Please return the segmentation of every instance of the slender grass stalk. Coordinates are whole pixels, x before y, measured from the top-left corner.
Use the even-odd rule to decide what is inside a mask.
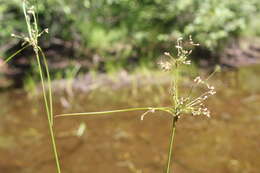
[[[42,70],[40,59],[38,52],[39,51],[35,51],[38,67],[39,72],[40,74],[42,89],[45,105],[46,110],[47,114],[48,124],[51,137],[52,146],[55,158],[55,159],[57,170],[58,173],[61,173],[61,171],[60,167],[58,154],[56,144],[55,138],[53,130],[53,122],[52,118],[53,116],[51,111],[50,113],[50,107],[53,107],[49,105],[48,104],[47,96],[46,92],[45,87],[44,81],[45,82]],[[50,71],[46,70],[48,74],[48,72]],[[46,68],[48,68],[47,65]],[[50,74],[46,75],[49,76],[49,75]],[[49,77],[48,80],[49,82]],[[50,87],[52,86],[48,86]],[[49,89],[50,92],[50,88]],[[50,100],[52,100],[51,98]]]
[[[172,157],[173,157],[172,153],[173,147],[174,138],[176,126],[176,123],[178,119],[179,115],[178,109],[179,95],[178,87],[179,73],[179,68],[178,70],[179,65],[177,63],[175,66],[173,80],[173,93],[174,111],[174,116],[172,118],[171,132],[170,136],[170,140],[168,150],[168,156],[166,169],[165,173],[170,173],[171,161]]]
[[[36,58],[41,81],[43,97],[44,98],[45,110],[46,110],[49,129],[50,134],[51,138],[52,147],[55,159],[56,167],[57,169],[57,173],[61,173],[59,158],[57,150],[54,132],[53,125],[53,108],[51,84],[51,80],[49,71],[48,66],[44,52],[42,50],[38,45],[38,38],[41,34],[38,29],[37,18],[33,9],[30,9],[27,13],[26,4],[26,0],[23,0],[23,12],[25,17],[25,21],[26,21],[29,38],[25,36],[24,40],[30,44],[33,48]],[[47,76],[47,82],[48,96],[46,92],[45,81],[43,70],[41,63],[39,52],[41,53],[43,59],[45,71]],[[33,24],[31,24],[30,20],[29,13],[32,15],[33,19]]]
[[[178,87],[179,73],[178,65],[176,65],[176,68],[174,72],[175,73],[173,78],[174,92],[173,90],[174,97],[173,95],[174,99],[174,103],[176,109],[178,102],[178,95],[179,95],[178,91]]]
[[[46,71],[47,76],[48,90],[49,103],[50,109],[49,107],[50,111],[50,121],[52,126],[53,124],[53,105],[52,94],[51,79],[49,71],[48,65],[45,54],[44,53],[40,47],[38,45],[38,48],[42,56],[44,62],[44,66]]]
[[[174,140],[175,131],[176,127],[176,123],[178,119],[177,115],[176,117],[175,115],[172,120],[171,131],[170,140],[168,154],[167,164],[166,171],[164,172],[169,173],[170,173],[171,163],[172,157],[173,157],[172,153]]]
[[[163,111],[171,114],[173,113],[169,110],[172,108],[168,107],[158,107],[154,108],[150,107],[146,107],[142,108],[133,108],[123,109],[108,111],[91,112],[76,113],[72,113],[56,115],[55,117],[59,117],[76,116],[87,116],[96,115],[100,115],[104,114],[103,115],[107,114],[118,113],[134,111]]]
[[[19,53],[23,51],[25,49],[30,46],[29,44],[23,47],[19,50],[14,53],[10,56],[4,60],[3,64],[6,64],[7,63]]]

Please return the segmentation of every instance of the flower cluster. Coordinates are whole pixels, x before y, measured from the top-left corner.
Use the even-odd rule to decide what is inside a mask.
[[[204,85],[207,87],[207,91],[200,95],[200,96],[193,99],[190,98],[190,96],[186,97],[180,97],[182,98],[178,99],[178,103],[175,108],[176,109],[178,110],[177,114],[186,113],[186,114],[188,113],[194,116],[199,115],[204,115],[208,117],[210,117],[210,112],[204,103],[209,97],[216,94],[215,88],[204,81],[199,77],[195,77],[194,81],[196,85],[202,84],[200,85]]]
[[[33,6],[32,6],[26,10],[24,6],[24,13],[27,26],[29,35],[28,36],[12,34],[10,35],[13,37],[23,40],[22,46],[28,43],[29,45],[33,46],[33,47],[37,52],[38,48],[38,39],[42,34],[47,33],[48,33],[48,28],[47,28],[40,32],[38,31],[37,20],[35,11],[35,7]],[[24,5],[25,7],[25,2]]]
[[[187,50],[183,48],[183,38],[179,38],[175,47],[176,47],[177,51],[177,56],[176,58],[172,56],[169,52],[165,52],[164,54],[167,58],[167,60],[165,61],[161,61],[157,64],[159,64],[161,68],[162,69],[166,71],[169,71],[175,67],[177,67],[183,64],[186,65],[190,65],[191,63],[191,61],[186,59],[188,58],[188,57],[192,52],[192,50]],[[190,36],[188,44],[192,46],[197,46],[200,44],[195,44],[192,40],[191,36]]]
[[[191,89],[191,93],[194,87],[198,85],[202,85],[206,87],[206,91],[198,97],[192,99],[190,95],[186,97],[178,97],[178,90],[177,92],[178,85],[176,79],[172,82],[174,82],[172,88],[171,88],[174,100],[174,107],[172,111],[174,115],[179,116],[184,113],[194,115],[204,115],[208,117],[210,117],[210,112],[204,103],[208,98],[216,93],[214,86],[209,85],[206,81],[208,80],[202,80],[199,76],[194,79],[194,84]],[[181,37],[177,41],[177,45],[175,46],[177,50],[177,56],[176,58],[172,56],[169,52],[165,52],[164,54],[167,58],[168,57],[167,61],[162,62],[159,62],[160,67],[165,71],[176,70],[182,65],[190,65],[192,61],[188,60],[187,61],[188,56],[192,53],[192,50],[187,50],[183,48],[183,42]],[[190,36],[188,44],[192,46],[197,46],[200,44],[195,44],[192,40]]]
[[[198,97],[194,99],[186,105],[186,108],[190,111],[192,115],[207,115],[205,116],[210,117],[210,111],[206,107],[204,103],[204,101],[208,99],[211,96],[215,95],[216,93],[214,86],[209,85],[206,81],[203,81],[199,76],[194,79],[195,84],[198,85],[200,84],[206,86],[207,90],[207,91],[203,93],[203,94]]]

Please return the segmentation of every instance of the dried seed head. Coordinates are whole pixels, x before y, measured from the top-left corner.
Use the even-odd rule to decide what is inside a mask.
[[[213,90],[215,89],[214,86],[209,86],[208,84],[208,89]]]
[[[216,93],[216,91],[212,90],[210,90],[209,93],[211,95],[215,95]]]
[[[170,53],[168,52],[164,52],[164,55],[169,56],[170,56]]]
[[[198,84],[202,84],[207,89],[203,94],[198,97],[193,99],[189,98],[191,96],[185,97],[176,97],[177,94],[175,92],[173,87],[170,92],[173,97],[175,105],[174,106],[175,115],[179,116],[183,113],[190,113],[195,116],[198,115],[205,115],[210,118],[210,112],[204,104],[204,101],[216,93],[214,86],[209,85],[207,82],[202,80],[200,76],[199,76],[194,79],[194,81],[198,86]],[[177,48],[177,55],[176,57],[172,56],[169,52],[164,52],[164,55],[168,57],[167,61],[161,61],[158,63],[162,69],[168,71],[174,68],[172,67],[177,68],[182,65],[187,65],[191,64],[191,60],[187,60],[189,55],[192,53],[192,50],[188,50],[183,47],[183,38],[177,38],[177,43],[175,47]],[[194,43],[191,36],[189,38],[189,44],[193,46],[198,46],[199,44]]]
[[[177,39],[177,43],[180,43],[183,39],[184,38],[180,37]]]
[[[178,45],[174,46],[178,49],[182,49],[182,47]]]
[[[216,73],[217,72],[221,72],[221,68],[218,64],[215,68]]]
[[[185,61],[183,61],[183,64],[190,65],[191,63],[191,61],[189,60]]]
[[[162,67],[160,68],[164,70],[167,71],[171,70],[172,66],[171,63],[167,62],[161,62],[159,65]]]
[[[198,84],[202,82],[202,80],[200,76],[199,76],[195,78],[194,81],[194,82]]]
[[[48,28],[45,28],[44,31],[45,33],[49,33],[49,32]]]
[[[30,41],[29,37],[24,37],[24,39],[26,42],[30,42]]]
[[[192,37],[193,36],[189,35],[189,41],[190,45],[195,46],[199,46],[201,44],[195,43],[193,42]]]

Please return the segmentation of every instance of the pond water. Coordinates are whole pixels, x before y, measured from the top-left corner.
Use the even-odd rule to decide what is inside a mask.
[[[217,87],[217,95],[209,99],[208,106],[212,113],[212,118],[184,116],[178,121],[174,147],[173,170],[178,173],[258,173],[260,169],[260,80],[260,66],[241,69],[237,72],[230,72],[215,78],[212,82]],[[139,120],[142,112],[132,112],[115,114],[110,116],[75,117],[55,118],[55,131],[57,139],[57,146],[61,157],[62,172],[67,173],[151,173],[163,172],[167,156],[171,117],[163,113],[158,112],[147,115],[143,121]],[[55,172],[55,166],[50,145],[48,127],[42,104],[42,100],[38,97],[31,97],[23,91],[13,91],[0,94],[0,173],[30,173],[35,172],[40,173]],[[73,112],[98,111],[141,106],[167,106],[169,102],[167,85],[162,86],[156,85],[116,89],[118,90],[101,89],[85,94],[75,92],[73,95],[63,94],[57,94],[54,98],[55,114]],[[183,88],[189,87],[189,82]]]

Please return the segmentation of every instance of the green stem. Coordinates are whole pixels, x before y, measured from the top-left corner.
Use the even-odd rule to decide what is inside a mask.
[[[19,53],[25,49],[26,48],[30,46],[30,44],[27,45],[23,47],[19,50],[4,60],[3,64],[6,64],[7,63],[14,57]]]
[[[177,106],[178,102],[178,82],[179,78],[178,80],[179,76],[179,72],[178,65],[176,65],[175,73],[174,77],[174,81],[173,79],[174,83],[174,100],[175,108]]]
[[[44,101],[47,115],[48,119],[48,122],[51,122],[51,120],[49,106],[46,93],[45,89],[44,78],[41,64],[40,59],[38,52],[38,50],[35,50],[36,57],[38,66],[38,69],[40,74],[42,89]]]
[[[49,73],[48,66],[45,56],[41,49],[38,45],[38,36],[39,36],[37,23],[37,19],[34,12],[31,12],[33,17],[34,23],[33,27],[32,27],[30,22],[30,18],[27,11],[26,10],[26,2],[27,1],[23,0],[23,10],[27,26],[27,28],[29,36],[29,41],[28,39],[29,45],[31,45],[32,46],[36,56],[38,67],[39,72],[40,74],[42,89],[44,99],[45,107],[47,114],[48,124],[51,137],[51,141],[56,163],[57,173],[61,173],[58,154],[57,151],[54,133],[53,128],[53,114],[52,103],[51,84],[50,77]],[[42,54],[44,62],[45,69],[47,74],[48,84],[48,92],[49,90],[48,98],[45,90],[44,77],[41,63],[39,54],[39,50],[41,54]]]
[[[156,111],[164,111],[169,113],[172,114],[169,107],[159,107],[155,108],[149,107],[146,107],[142,108],[133,108],[123,109],[108,111],[91,112],[76,113],[72,113],[56,115],[56,117],[61,117],[72,116],[76,116],[93,115],[107,114],[118,113],[124,112],[137,111],[147,110]]]
[[[174,116],[172,122],[171,133],[170,137],[170,141],[168,153],[167,165],[166,172],[164,173],[170,173],[171,162],[172,156],[173,145],[175,132],[176,127],[176,123],[178,119],[178,116]]]
[[[53,108],[52,93],[51,80],[49,70],[48,65],[45,54],[44,53],[40,47],[38,47],[39,50],[43,58],[45,68],[47,75],[48,90],[49,96],[48,95],[49,99],[49,104],[50,108],[49,106],[50,112],[50,121],[52,126],[53,124]]]
[[[60,163],[59,162],[59,158],[56,145],[55,138],[53,130],[53,127],[51,123],[50,122],[48,123],[51,136],[52,146],[55,157],[56,166],[57,170],[57,173],[61,173]]]
[[[53,115],[50,114],[49,106],[51,107],[48,103],[45,89],[44,80],[42,69],[40,61],[40,58],[38,53],[38,49],[35,49],[35,52],[38,65],[41,81],[43,93],[45,105],[46,110],[47,114],[49,129],[51,137],[52,146],[55,158],[56,163],[57,173],[61,173],[61,172],[57,150],[55,139],[54,132],[53,133],[52,119]]]
[[[29,34],[29,38],[32,39],[33,38],[32,33],[32,32],[30,24],[29,18],[26,11],[26,2],[27,1],[23,0],[23,11],[25,18],[27,26],[28,34]]]

